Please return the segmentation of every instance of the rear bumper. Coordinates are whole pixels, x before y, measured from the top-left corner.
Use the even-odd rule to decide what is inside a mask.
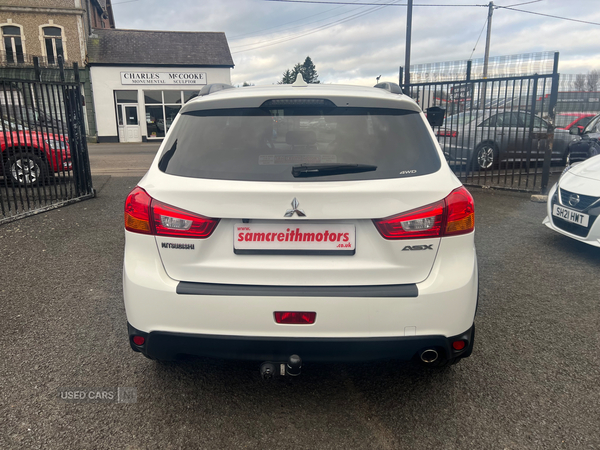
[[[297,354],[306,362],[355,362],[391,359],[404,360],[411,360],[427,349],[435,349],[444,359],[470,356],[473,347],[474,325],[465,332],[453,337],[446,337],[438,335],[377,338],[298,338],[208,335],[156,331],[145,333],[134,328],[128,322],[129,339],[132,349],[159,360],[172,360],[183,354],[223,359],[262,361],[286,361],[290,355]],[[469,343],[460,351],[452,350],[452,341],[465,340]],[[143,336],[146,343],[142,346],[138,346],[133,343],[132,336]]]
[[[127,319],[133,330],[148,339],[145,348],[132,347],[156,358],[168,359],[180,353],[227,358],[265,360],[297,353],[304,359],[327,360],[411,359],[419,349],[430,345],[448,351],[450,339],[463,333],[473,326],[478,296],[478,278],[477,263],[472,234],[445,238],[441,242],[434,264],[428,277],[415,285],[365,286],[252,286],[181,283],[168,276],[157,254],[156,244],[152,237],[132,233],[126,237],[136,243],[126,246],[123,278],[124,296]],[[316,311],[316,322],[310,325],[292,325],[275,323],[273,311]]]

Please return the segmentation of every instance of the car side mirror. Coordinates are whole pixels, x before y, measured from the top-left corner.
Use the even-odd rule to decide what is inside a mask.
[[[444,119],[445,114],[446,110],[442,108],[438,107],[431,107],[426,109],[426,113],[427,119],[431,127],[438,127],[443,125]]]
[[[583,127],[581,126],[574,126],[569,129],[569,134],[574,135],[581,135],[583,131]]]

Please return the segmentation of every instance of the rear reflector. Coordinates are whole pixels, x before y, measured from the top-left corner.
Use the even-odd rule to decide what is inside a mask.
[[[140,346],[144,344],[145,342],[145,338],[141,336],[134,336],[133,339],[133,343],[136,345]]]
[[[435,203],[403,213],[399,215],[383,219],[373,220],[374,224],[383,238],[390,240],[412,239],[458,235],[471,232],[474,228],[474,206],[472,196],[463,186],[451,192],[446,198]]]
[[[136,187],[128,196],[125,205],[125,226],[126,230],[137,233],[161,236],[201,239],[209,237],[219,223],[219,219],[208,218],[188,211],[182,210],[156,200],[140,187]]]
[[[274,312],[275,319],[276,323],[283,324],[314,324],[316,317],[316,312]]]
[[[452,344],[453,349],[457,351],[459,351],[465,348],[466,344],[466,341],[462,340],[458,340],[460,341],[454,341]]]

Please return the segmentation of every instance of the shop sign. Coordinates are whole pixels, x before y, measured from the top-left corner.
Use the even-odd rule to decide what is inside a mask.
[[[207,85],[207,80],[206,73],[202,72],[121,72],[121,84],[124,85]]]

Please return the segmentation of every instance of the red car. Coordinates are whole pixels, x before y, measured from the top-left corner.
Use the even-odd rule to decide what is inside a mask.
[[[28,130],[9,131],[0,127],[0,149],[2,153],[2,162],[5,179],[9,179],[14,185],[25,186],[43,182],[52,174],[68,172],[72,167],[70,151],[67,138],[63,135],[51,134]]]
[[[573,127],[580,127],[581,131],[587,125],[596,114],[595,113],[571,112],[564,113],[557,113],[556,115],[555,122],[556,128],[567,130],[569,130]]]

